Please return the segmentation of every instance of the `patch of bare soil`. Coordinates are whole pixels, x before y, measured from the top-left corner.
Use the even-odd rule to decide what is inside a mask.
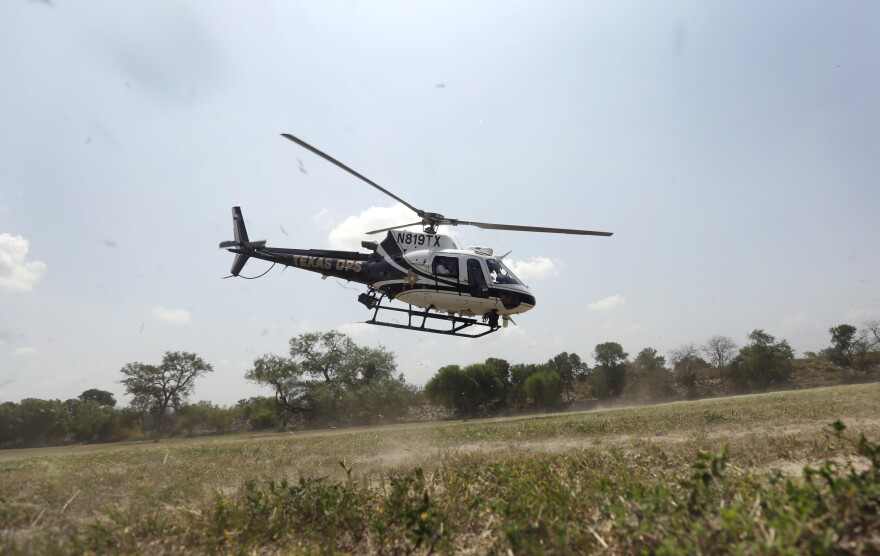
[[[805,467],[817,469],[827,461],[831,461],[837,466],[844,469],[852,468],[853,472],[860,473],[865,471],[871,467],[871,462],[866,458],[859,456],[849,456],[847,457],[836,457],[824,459],[818,459],[811,461],[790,461],[782,460],[772,463],[765,467],[766,470],[779,470],[784,476],[791,477],[798,477],[803,476]]]
[[[829,430],[826,423],[813,422],[803,423],[769,424],[758,429],[739,426],[717,427],[697,433],[670,433],[659,435],[637,435],[629,434],[568,437],[564,436],[538,440],[510,441],[475,441],[446,446],[407,444],[396,444],[376,454],[363,457],[357,463],[376,469],[422,467],[428,469],[438,466],[444,459],[466,455],[509,456],[561,453],[592,448],[611,447],[627,449],[638,443],[649,443],[664,449],[674,449],[682,444],[697,441],[724,444],[740,444],[747,445],[755,438],[817,438],[821,438]],[[785,474],[799,475],[805,465],[817,465],[822,462],[793,460],[789,458],[776,460],[767,465],[767,469],[781,469]],[[870,437],[880,436],[880,419],[863,419],[846,420],[849,430],[861,432]],[[853,464],[866,465],[863,461],[853,460]]]

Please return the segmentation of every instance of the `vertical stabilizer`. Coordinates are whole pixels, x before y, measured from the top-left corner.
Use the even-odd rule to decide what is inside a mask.
[[[232,206],[232,211],[234,230],[234,237],[237,244],[241,245],[249,241],[240,206]]]
[[[239,276],[240,273],[245,265],[247,261],[250,257],[247,255],[237,254],[235,258],[230,272],[232,276]]]
[[[240,251],[256,250],[265,246],[266,241],[258,241],[252,242],[249,240],[240,206],[234,206],[232,209],[234,240],[221,242],[219,248],[225,248],[237,253],[231,269],[232,276],[239,276],[239,275],[250,256]]]

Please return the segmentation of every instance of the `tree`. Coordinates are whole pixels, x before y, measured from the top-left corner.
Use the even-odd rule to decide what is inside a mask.
[[[428,382],[425,387],[425,393],[432,402],[439,403],[452,410],[456,415],[467,418],[487,413],[495,409],[503,400],[504,386],[492,366],[482,363],[471,365],[463,369],[456,365],[451,365],[441,368]]]
[[[0,448],[14,447],[20,441],[18,433],[20,426],[20,422],[17,410],[18,404],[11,402],[0,403]]]
[[[296,415],[310,410],[306,396],[309,390],[309,383],[304,378],[304,372],[301,366],[290,358],[267,354],[256,359],[251,369],[246,372],[245,376],[247,380],[260,384],[272,387],[276,403],[281,412],[288,415]]]
[[[69,415],[69,432],[74,441],[89,443],[114,442],[123,439],[127,434],[122,425],[122,415],[120,411],[109,405],[105,405],[88,398],[84,401],[81,396],[76,399],[65,400],[64,405]]]
[[[683,389],[688,399],[693,398],[698,396],[699,375],[698,371],[708,365],[699,355],[699,350],[692,342],[681,346],[675,349],[670,352],[670,360],[673,365],[675,380],[679,387]]]
[[[775,337],[757,328],[749,334],[749,344],[740,349],[739,353],[731,364],[731,379],[738,388],[744,390],[752,390],[765,389],[769,387],[787,382],[791,373],[791,363],[794,358],[794,352],[786,340],[776,341]]]
[[[46,446],[60,444],[66,440],[69,429],[69,415],[63,403],[59,400],[45,400],[33,398],[22,399],[16,407],[16,420],[18,424],[17,431],[18,441],[25,445],[32,446]]]
[[[287,415],[297,415],[306,422],[347,424],[397,416],[406,411],[413,399],[414,392],[405,382],[403,375],[395,376],[396,366],[393,354],[383,347],[374,348],[359,346],[346,335],[336,331],[322,333],[306,333],[291,339],[289,356],[264,355],[255,360],[253,368],[246,373],[247,379],[273,388],[278,407]]]
[[[858,329],[855,326],[847,324],[842,324],[829,329],[832,344],[830,353],[832,361],[846,368],[853,368],[853,357],[856,346]]]
[[[175,425],[176,432],[185,432],[189,437],[198,434],[211,434],[227,432],[235,429],[241,420],[242,412],[241,408],[235,406],[228,408],[215,405],[208,401],[201,401],[194,404],[184,404],[176,412],[179,417]]]
[[[865,339],[870,348],[880,348],[880,319],[875,319],[864,322],[862,328]]]
[[[658,354],[656,349],[648,347],[640,351],[630,365],[627,373],[628,379],[625,392],[640,401],[658,401],[667,399],[673,395],[672,382],[672,375],[666,367],[666,362],[664,357]]]
[[[561,381],[566,392],[571,396],[572,391],[575,383],[585,377],[589,370],[588,366],[577,354],[573,353],[562,352],[551,359],[547,362],[548,368],[556,373]]]
[[[357,347],[350,337],[337,331],[331,331],[324,333],[307,333],[290,339],[290,351],[291,359],[301,366],[304,373],[315,379],[323,378],[325,383],[342,383],[349,384],[353,383],[360,368],[360,361],[353,364],[357,359],[355,352]],[[368,380],[378,369],[371,367],[369,369],[363,368],[364,378]]]
[[[546,369],[528,377],[525,383],[525,389],[533,404],[538,407],[544,409],[552,409],[559,405],[564,385],[562,380],[556,371],[550,369]]]
[[[851,357],[852,363],[852,367],[855,372],[860,372],[866,375],[874,362],[874,349],[868,335],[863,330],[858,337],[853,343]]]
[[[503,359],[491,357],[484,360],[484,365],[491,369],[502,384],[502,391],[499,399],[496,404],[499,409],[508,406],[509,400],[509,395],[511,387],[511,366],[509,362]]]
[[[440,368],[430,380],[425,385],[425,394],[431,402],[442,405],[450,409],[456,414],[466,413],[469,405],[465,399],[466,393],[470,388],[460,366],[456,365],[448,365]]]
[[[527,406],[529,397],[525,388],[525,384],[529,377],[546,369],[546,365],[542,364],[521,364],[515,364],[510,366],[509,377],[509,383],[506,394],[506,402],[509,407],[516,409],[521,409]]]
[[[290,357],[312,381],[306,383],[311,404],[307,417],[310,421],[342,424],[369,421],[394,409],[396,399],[405,397],[403,376],[395,378],[396,364],[393,354],[383,347],[373,348],[359,346],[348,336],[335,330],[324,333],[308,333],[290,339]]]
[[[724,374],[726,369],[735,356],[738,345],[730,338],[726,336],[714,335],[707,340],[701,347],[702,352],[705,354],[712,366],[718,370],[720,382],[722,387],[724,386],[725,378]]]
[[[115,407],[116,401],[112,393],[107,391],[96,389],[90,389],[83,392],[78,398],[81,402],[95,402],[100,406]]]
[[[126,376],[121,382],[125,387],[127,394],[134,398],[133,404],[147,409],[156,419],[156,439],[157,443],[164,432],[166,414],[169,407],[177,409],[185,402],[194,390],[194,383],[196,378],[213,371],[213,367],[194,353],[182,352],[166,352],[160,365],[149,365],[141,363],[129,363],[120,370]]]
[[[618,342],[607,342],[596,345],[593,355],[596,363],[593,374],[595,378],[595,393],[599,399],[614,398],[620,397],[627,383],[627,354]]]

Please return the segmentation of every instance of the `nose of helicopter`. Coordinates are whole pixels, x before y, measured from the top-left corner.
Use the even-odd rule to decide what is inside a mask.
[[[524,313],[534,308],[536,304],[536,299],[531,293],[523,292],[517,292],[513,297],[503,296],[501,297],[505,310],[501,312],[504,314],[519,314]]]

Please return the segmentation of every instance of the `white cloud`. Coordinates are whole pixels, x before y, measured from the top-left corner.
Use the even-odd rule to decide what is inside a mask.
[[[25,356],[36,355],[39,351],[36,347],[20,347],[15,350],[15,355]]]
[[[151,309],[151,312],[159,321],[170,324],[189,324],[191,321],[190,315],[188,311],[181,309],[167,309],[161,306]]]
[[[809,316],[805,313],[802,312],[788,317],[783,321],[783,327],[788,330],[805,330],[819,326],[819,322]]]
[[[508,327],[500,329],[503,337],[504,338],[525,338],[527,334],[526,330],[519,326],[509,322]]]
[[[349,323],[344,323],[338,327],[338,331],[355,339],[371,336],[375,336],[377,332],[375,325],[368,324],[361,322],[351,322]]]
[[[6,342],[4,340],[0,339],[0,348],[1,350],[4,346],[5,348]]]
[[[589,309],[603,311],[610,310],[623,304],[626,302],[626,298],[618,294],[613,295],[588,304]]]
[[[331,249],[344,250],[361,250],[361,240],[369,238],[381,241],[383,234],[367,235],[369,231],[417,221],[419,217],[403,205],[397,204],[391,207],[371,207],[357,215],[348,218],[332,230],[329,235],[329,241]]]
[[[42,275],[47,265],[41,261],[25,262],[26,257],[29,247],[29,242],[21,236],[14,236],[4,232],[0,237],[0,288],[4,288],[24,292],[30,291]]]
[[[558,275],[561,268],[565,267],[564,263],[554,261],[545,257],[536,257],[529,261],[519,261],[508,259],[504,260],[505,265],[509,267],[519,278],[525,282],[529,282],[530,280],[546,278]]]

